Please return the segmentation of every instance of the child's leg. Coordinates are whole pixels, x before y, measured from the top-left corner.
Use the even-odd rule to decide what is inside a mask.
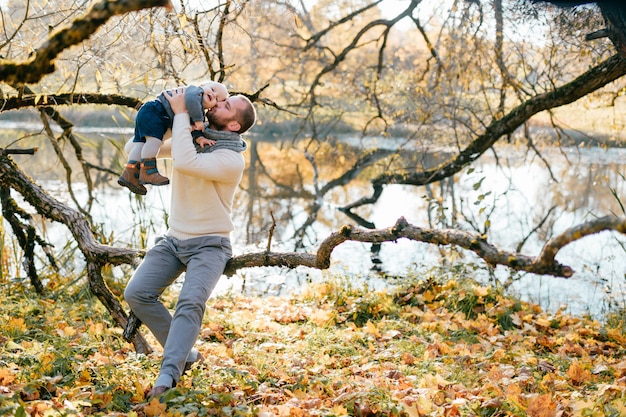
[[[141,151],[141,169],[139,179],[140,184],[150,184],[158,186],[169,184],[169,179],[158,172],[156,157],[163,140],[157,138],[148,136],[144,145]]]
[[[134,162],[138,162],[141,160],[142,154],[142,150],[144,146],[144,142],[133,142],[133,145],[131,150],[129,154],[128,162],[130,163]]]
[[[118,179],[118,184],[129,189],[133,192],[140,195],[144,195],[148,192],[143,185],[139,183],[140,167],[141,151],[143,146],[143,142],[133,142],[133,145],[129,153],[129,157],[123,173]]]
[[[157,154],[162,143],[162,140],[154,137],[146,137],[146,141],[143,145],[142,149],[140,151],[140,155],[141,159],[146,159],[155,158]]]

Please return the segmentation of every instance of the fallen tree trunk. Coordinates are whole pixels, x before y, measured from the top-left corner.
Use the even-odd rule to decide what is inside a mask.
[[[349,226],[345,226],[325,239],[320,245],[316,253],[280,253],[268,251],[239,255],[229,261],[224,272],[225,276],[232,276],[240,269],[254,267],[280,267],[293,268],[301,266],[317,269],[328,269],[331,264],[331,255],[334,249],[346,241],[354,241],[372,243],[394,242],[401,238],[439,245],[455,245],[474,252],[491,266],[502,265],[512,269],[541,275],[568,278],[574,274],[573,269],[556,261],[555,257],[558,251],[570,243],[587,236],[604,231],[615,231],[626,235],[626,217],[605,216],[582,224],[567,230],[547,242],[539,256],[535,257],[502,250],[487,242],[483,235],[455,229],[437,230],[418,227],[410,224],[403,218],[398,219],[395,225],[386,229],[366,230]],[[141,324],[135,317],[124,331],[124,337],[131,338]]]

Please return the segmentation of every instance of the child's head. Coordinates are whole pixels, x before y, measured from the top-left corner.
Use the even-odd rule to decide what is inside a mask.
[[[203,104],[204,109],[208,109],[212,108],[220,101],[224,101],[228,98],[229,94],[225,86],[218,82],[213,81],[209,81],[202,84],[201,87],[204,89]]]

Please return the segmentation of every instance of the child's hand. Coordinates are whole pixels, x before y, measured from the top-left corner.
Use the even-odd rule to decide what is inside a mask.
[[[196,121],[193,126],[193,130],[197,130],[202,131],[204,130],[204,122],[202,121]]]
[[[216,141],[203,137],[199,137],[196,139],[196,143],[202,148],[204,148],[204,146],[212,146],[216,144]]]

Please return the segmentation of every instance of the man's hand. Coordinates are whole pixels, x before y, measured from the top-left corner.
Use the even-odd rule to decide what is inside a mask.
[[[180,87],[171,90],[164,93],[165,98],[167,99],[171,106],[172,110],[174,114],[185,113],[187,112],[185,101],[185,88]]]

